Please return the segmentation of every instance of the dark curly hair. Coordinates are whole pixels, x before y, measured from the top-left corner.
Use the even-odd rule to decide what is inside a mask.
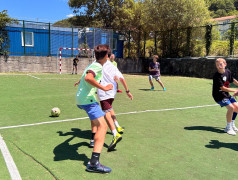
[[[96,46],[95,45],[94,49],[96,60],[100,60],[104,58],[108,53],[110,48],[109,47],[108,45],[104,44],[103,45],[101,44]]]

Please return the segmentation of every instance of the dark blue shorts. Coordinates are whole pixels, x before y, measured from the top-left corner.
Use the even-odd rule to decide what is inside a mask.
[[[97,102],[96,102],[92,104],[82,105],[76,105],[79,106],[77,107],[86,111],[91,121],[92,120],[93,120],[101,117],[105,115],[105,114],[102,110],[100,106]]]
[[[235,103],[237,101],[231,96],[230,98],[226,98],[221,101],[217,102],[221,107],[227,106],[228,105],[232,103]]]

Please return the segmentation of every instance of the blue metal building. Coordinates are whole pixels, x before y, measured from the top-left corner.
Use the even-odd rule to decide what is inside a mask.
[[[44,23],[28,22],[23,21],[23,23],[9,25],[6,29],[7,30],[10,41],[9,55],[14,55],[18,56],[22,55],[43,56],[57,56],[58,51],[60,47],[77,48],[82,48],[82,44],[87,44],[87,47],[92,49],[95,46],[99,44],[109,44],[109,45],[118,59],[123,57],[123,40],[121,40],[119,34],[115,33],[111,30],[106,30],[94,28],[85,28],[81,29],[77,28],[71,28],[55,27],[48,23]],[[74,56],[79,53],[76,51],[68,51],[63,53],[64,56]]]

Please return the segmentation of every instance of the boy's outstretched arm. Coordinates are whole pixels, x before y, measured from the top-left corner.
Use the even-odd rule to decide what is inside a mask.
[[[221,90],[225,92],[235,92],[237,90],[223,86],[219,88],[221,89]]]
[[[234,83],[237,87],[238,85],[238,81],[235,79],[233,79],[233,85]]]
[[[80,80],[73,85],[75,86],[79,85],[80,81]]]
[[[235,79],[233,79],[233,83],[237,86],[238,86],[238,81]],[[237,96],[238,94],[238,89],[237,90],[236,89],[234,93],[233,96]]]
[[[85,77],[85,81],[92,85],[93,86],[104,91],[108,91],[113,89],[113,85],[111,84],[106,85],[108,86],[103,86],[96,81],[93,74],[89,72]]]
[[[133,100],[133,96],[132,95],[128,89],[125,79],[121,78],[119,78],[120,81],[124,87],[126,91],[127,96],[132,100]]]

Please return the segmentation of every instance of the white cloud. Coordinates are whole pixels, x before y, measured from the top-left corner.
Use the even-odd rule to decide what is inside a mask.
[[[73,15],[75,14],[70,14],[65,16],[68,18],[75,16]]]

